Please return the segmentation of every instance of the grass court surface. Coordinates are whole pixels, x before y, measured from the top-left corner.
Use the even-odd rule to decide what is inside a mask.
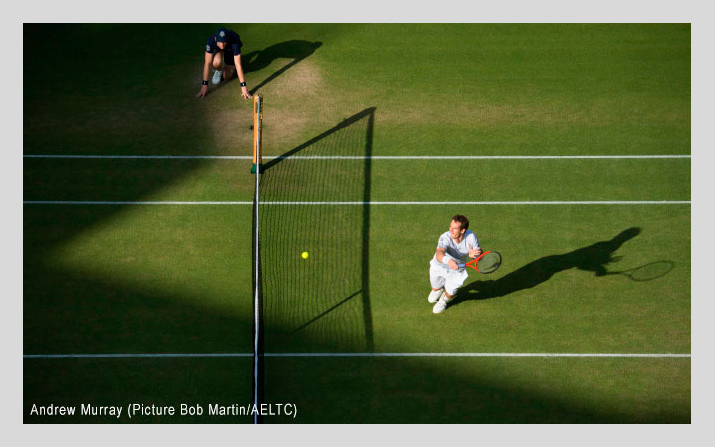
[[[359,423],[691,422],[691,291],[690,25],[441,25],[229,24],[242,38],[244,66],[249,90],[264,95],[264,165],[259,212],[264,290],[266,403],[296,403],[297,418],[269,416],[264,422]],[[24,422],[252,423],[249,416],[40,417],[29,414],[33,405],[249,405],[252,401],[252,205],[255,177],[250,174],[252,101],[243,101],[236,80],[211,88],[208,98],[197,100],[205,40],[220,25],[24,25],[25,45],[46,44],[43,60],[24,60],[23,399]],[[505,259],[499,271],[487,277],[472,273],[454,303],[440,316],[431,313],[428,268],[439,237],[454,214],[466,214],[483,247],[500,251]],[[663,158],[445,158],[467,156],[667,156]],[[654,264],[668,267],[649,280],[616,273]],[[657,354],[653,356],[563,357],[550,354]],[[232,354],[228,356],[138,357],[134,354]],[[383,353],[448,354],[452,356],[387,356]],[[50,63],[52,77],[40,68]]]

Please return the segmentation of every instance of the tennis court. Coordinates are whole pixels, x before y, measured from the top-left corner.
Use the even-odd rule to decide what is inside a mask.
[[[294,405],[295,413],[265,416],[265,423],[690,423],[691,413],[691,290],[690,25],[260,25],[230,25],[244,40],[247,82],[265,101],[259,216],[263,304],[264,402]],[[251,415],[209,414],[211,405],[233,408],[253,403],[253,248],[252,101],[241,100],[237,81],[228,82],[198,101],[202,43],[215,29],[207,25],[25,25],[25,39],[30,42],[39,30],[56,34],[50,53],[58,76],[32,79],[24,87],[23,384],[25,422],[253,423]],[[438,240],[454,214],[466,214],[483,247],[501,251],[504,264],[491,276],[472,273],[457,298],[440,316],[431,313],[428,268]],[[32,406],[133,405],[202,406],[202,415],[40,416],[31,414]],[[116,54],[102,61],[119,76],[65,83],[93,48],[75,43],[90,41],[120,41]],[[150,36],[160,42],[181,30],[173,53],[135,45]]]

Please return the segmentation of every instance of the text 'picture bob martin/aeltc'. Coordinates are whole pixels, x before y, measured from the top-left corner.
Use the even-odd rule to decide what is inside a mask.
[[[241,405],[237,404],[226,405],[214,404],[203,405],[199,404],[187,404],[183,403],[177,406],[169,405],[160,406],[153,404],[131,403],[124,406],[118,405],[101,406],[90,404],[81,404],[77,406],[50,405],[42,405],[32,404],[29,416],[67,418],[112,418],[121,419],[125,418],[138,420],[159,418],[201,418],[205,416],[213,418],[221,417],[232,418],[235,422],[235,417],[252,417],[256,416],[265,417],[278,416],[296,418],[298,411],[297,405],[292,403],[262,404],[258,405],[252,404]]]

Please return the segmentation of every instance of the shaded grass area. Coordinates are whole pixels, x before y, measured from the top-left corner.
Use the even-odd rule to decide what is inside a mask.
[[[231,415],[211,415],[209,405],[229,406],[236,405],[246,406],[252,402],[250,390],[245,384],[250,383],[252,371],[251,358],[199,358],[195,359],[60,359],[27,359],[23,361],[24,383],[23,423],[180,423],[184,424],[197,423],[253,423],[252,416]],[[77,416],[45,416],[31,415],[33,406],[76,406]],[[149,407],[174,406],[175,415],[154,413],[140,414],[130,419],[127,415],[127,405],[139,404]],[[81,405],[91,405],[96,406],[122,406],[123,410],[119,418],[103,415],[81,415]],[[181,416],[181,404],[194,407],[198,405],[202,407],[203,414]]]
[[[267,400],[295,401],[300,409],[296,420],[285,417],[270,419],[266,422],[339,423],[662,423],[690,423],[690,359],[569,359],[449,358],[329,358],[267,358]],[[330,373],[314,374],[316,370]]]
[[[216,161],[200,160],[165,160],[111,159],[107,160],[87,159],[25,159],[24,182],[24,200],[83,200],[116,201],[174,200],[191,201],[250,201],[254,193],[254,185],[244,179],[250,171],[251,161],[221,160]]]
[[[213,31],[211,25],[189,25],[181,28],[182,39],[176,39],[178,27],[170,25],[63,25],[25,24],[24,29],[24,45],[42,47],[46,54],[41,58],[25,58],[23,147],[26,153],[105,154],[140,153],[200,153],[211,149],[210,136],[204,114],[206,105],[193,97],[198,91],[203,43]],[[52,76],[47,76],[47,67],[52,67]]]
[[[109,207],[114,214],[109,218],[106,207],[26,206],[24,232],[24,349],[25,353],[208,352],[251,351],[251,322],[242,319],[251,309],[250,269],[236,259],[250,259],[250,240],[236,235],[242,228],[250,232],[250,216],[232,207],[181,207],[153,208]],[[102,217],[104,223],[77,235],[77,229]]]
[[[24,302],[23,353],[192,353],[251,352],[251,321],[244,317],[250,313],[250,271],[236,263],[236,258],[249,249],[249,242],[241,243],[227,227],[250,227],[250,217],[233,208],[205,209],[170,207],[162,210],[125,207],[25,207],[24,248]],[[24,419],[25,423],[251,423],[252,417],[210,416],[207,405],[246,405],[252,402],[250,386],[252,367],[250,358],[226,359],[194,359],[109,359],[25,360],[23,368]],[[106,417],[38,417],[29,415],[33,405],[123,405],[131,403],[160,406],[201,405],[206,412],[201,416],[189,417],[145,416],[135,419]],[[78,231],[97,219],[103,222],[90,230]]]
[[[275,416],[264,418],[267,423],[647,423],[690,423],[690,359],[593,359],[423,358],[419,359],[359,358],[267,358],[267,403],[295,403],[298,408],[297,418]],[[208,405],[248,405],[252,400],[244,384],[250,381],[250,359],[103,359],[25,360],[25,423],[251,423],[251,417],[235,416],[216,417],[208,414]],[[122,417],[40,417],[28,415],[33,405],[121,405],[125,407]],[[200,405],[206,410],[202,416],[146,416],[130,419],[126,418],[126,405],[132,403],[161,406]]]

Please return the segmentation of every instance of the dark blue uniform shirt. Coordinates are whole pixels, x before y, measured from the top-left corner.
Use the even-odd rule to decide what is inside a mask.
[[[238,34],[231,30],[227,30],[227,37],[228,39],[227,44],[224,50],[224,63],[228,65],[234,65],[234,56],[241,54],[242,43]],[[215,34],[208,38],[206,45],[206,53],[215,54],[220,51],[222,51],[217,45]]]

